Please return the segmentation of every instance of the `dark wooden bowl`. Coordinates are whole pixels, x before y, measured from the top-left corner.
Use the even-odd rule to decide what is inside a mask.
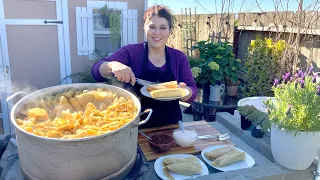
[[[158,134],[153,134],[148,137],[152,138],[152,140],[150,140],[148,139],[149,146],[150,146],[152,150],[158,153],[166,152],[167,151],[172,148],[172,147],[176,145],[175,139],[171,136],[166,134],[160,133],[156,133]]]

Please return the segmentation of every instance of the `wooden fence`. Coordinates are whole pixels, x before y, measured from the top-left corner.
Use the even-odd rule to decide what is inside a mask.
[[[320,65],[320,12],[297,12],[295,13],[291,11],[285,12],[248,13],[232,14],[196,14],[195,10],[189,8],[187,9],[183,9],[180,14],[175,14],[176,23],[172,35],[169,39],[168,46],[173,47],[182,51],[188,56],[193,56],[191,48],[196,42],[209,39],[215,42],[220,41],[234,43],[234,35],[236,35],[234,47],[237,47],[238,58],[245,60],[244,57],[247,51],[247,48],[251,40],[255,39],[256,35],[260,34],[263,37],[271,37],[275,38],[275,34],[282,31],[282,37],[285,37],[285,33],[297,33],[298,31],[305,36],[308,35],[312,36],[316,40],[311,43],[307,44],[308,39],[302,38],[300,51],[302,59],[305,61],[312,60],[316,65]],[[234,33],[235,26],[237,26],[238,32]],[[297,23],[303,28],[297,29]]]

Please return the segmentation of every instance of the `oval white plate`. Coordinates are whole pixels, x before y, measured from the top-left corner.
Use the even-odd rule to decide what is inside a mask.
[[[178,97],[164,98],[153,98],[150,93],[147,89],[147,86],[143,86],[140,90],[140,91],[142,94],[143,95],[150,98],[161,101],[167,101],[176,100],[182,98],[182,97]],[[184,96],[182,96],[185,97],[189,95],[189,90],[185,88],[182,88],[186,91],[186,95]]]
[[[201,155],[202,157],[206,162],[207,163],[214,168],[219,170],[222,171],[228,171],[241,169],[253,167],[255,165],[255,161],[254,160],[249,154],[242,150],[236,147],[233,147],[240,151],[243,152],[245,152],[246,159],[243,161],[237,162],[233,164],[228,165],[223,167],[217,167],[212,165],[211,163],[212,161],[206,158],[204,154],[205,153],[213,150],[216,149],[228,146],[229,145],[220,145],[218,146],[214,146],[206,148],[207,149],[202,150]]]
[[[186,154],[175,154],[173,155],[169,155],[160,157],[155,161],[154,166],[155,171],[160,178],[164,180],[170,180],[164,175],[163,171],[164,165],[163,167],[163,162],[164,158],[184,158],[189,157],[194,155]],[[207,166],[198,158],[197,158],[200,163],[202,167],[202,172],[200,175],[188,176],[178,174],[171,171],[169,171],[170,175],[176,180],[181,180],[190,178],[194,178],[199,176],[208,175],[209,173]]]

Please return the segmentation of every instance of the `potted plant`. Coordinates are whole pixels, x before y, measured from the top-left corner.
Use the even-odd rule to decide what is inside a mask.
[[[110,26],[109,20],[110,10],[107,5],[104,5],[103,7],[99,9],[99,12],[101,20],[104,26],[104,28],[109,28]]]
[[[108,28],[110,31],[110,35],[113,46],[114,45],[119,43],[121,36],[121,14],[119,10],[113,9],[109,9],[107,5],[104,5],[103,7],[99,9],[99,14],[104,26],[104,28]]]
[[[241,129],[246,130],[250,128],[252,124],[252,122],[251,121],[247,119],[248,115],[249,115],[253,108],[252,108],[253,106],[246,105],[244,106],[239,106],[237,109],[237,110],[239,113],[241,117]]]
[[[263,137],[264,133],[268,131],[270,128],[270,124],[269,119],[267,114],[259,110],[255,107],[252,105],[246,105],[244,106],[240,106],[236,109],[238,110],[240,115],[241,115],[241,129],[245,130],[249,129],[253,124],[253,128],[251,130],[251,135],[254,137],[259,138]]]
[[[237,77],[237,80],[233,81],[229,79],[226,79],[226,95],[229,96],[236,96],[238,92],[238,88],[239,90],[238,86],[240,85],[240,82]]]
[[[261,111],[254,107],[253,108],[253,109],[250,114],[249,114],[247,118],[252,122],[253,126],[253,127],[251,130],[251,136],[257,138],[262,138],[266,132],[270,129],[270,122],[267,113]]]
[[[209,100],[214,101],[220,101],[220,97],[224,92],[224,84],[221,84],[225,77],[225,73],[224,68],[228,65],[228,61],[231,55],[230,50],[232,53],[232,46],[230,46],[228,42],[222,42],[214,43],[207,41],[199,41],[196,46],[193,46],[193,49],[199,49],[200,57],[204,61],[198,66],[192,68],[197,71],[197,80],[200,84],[204,84],[204,89],[206,84],[210,86],[210,93]]]
[[[227,63],[224,67],[224,77],[226,85],[226,95],[229,96],[236,96],[238,91],[238,86],[240,83],[240,81],[238,79],[238,73],[242,68],[241,66],[242,62],[240,59],[236,59],[231,47],[229,48],[228,49],[227,54],[225,60]],[[229,44],[228,46],[230,46]]]
[[[320,143],[320,110],[319,106],[320,102],[320,85],[316,81],[317,75],[312,73],[312,67],[310,67],[304,72],[300,70],[292,76],[288,73],[284,74],[279,82],[279,80],[275,79],[272,89],[275,97],[264,102],[267,108],[268,115],[272,124],[271,129],[271,148],[273,156],[276,162],[287,168],[297,170],[303,170],[309,167],[312,163],[316,155],[316,153]]]

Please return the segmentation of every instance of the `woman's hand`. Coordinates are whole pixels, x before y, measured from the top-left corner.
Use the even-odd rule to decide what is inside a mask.
[[[119,62],[113,61],[114,62],[110,62],[111,71],[118,80],[119,81],[127,83],[131,82],[132,85],[134,85],[136,80],[135,76],[131,68]]]
[[[191,97],[193,93],[191,89],[192,88],[190,88],[185,84],[187,83],[181,82],[180,81],[179,85],[181,88],[185,88],[188,89],[189,93],[189,95],[185,97],[179,99],[182,101],[186,101]]]

